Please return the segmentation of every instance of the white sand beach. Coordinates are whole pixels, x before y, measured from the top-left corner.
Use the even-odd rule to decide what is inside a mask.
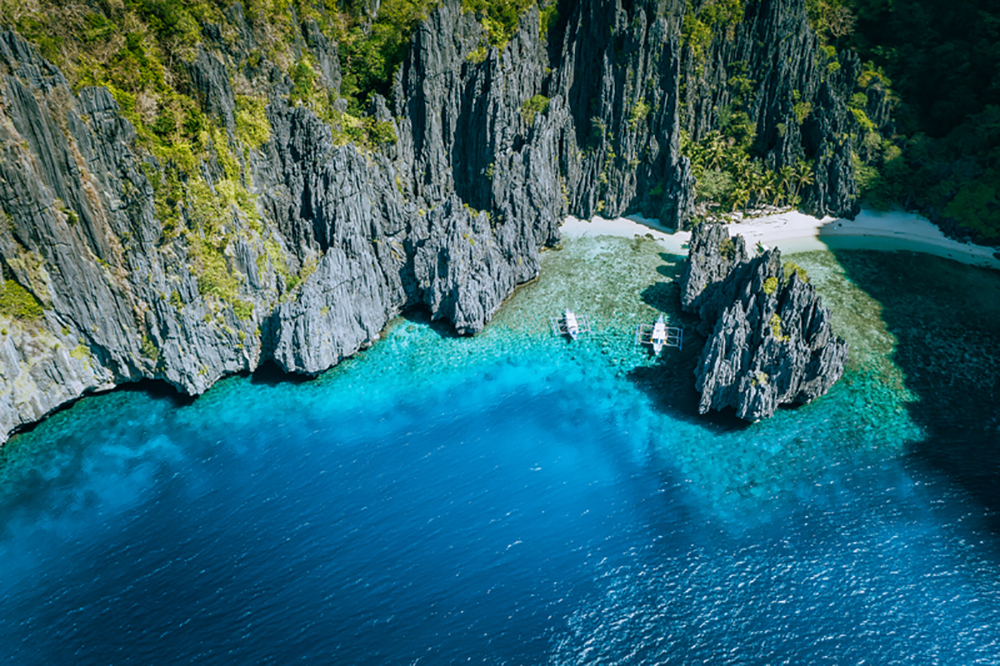
[[[818,219],[796,211],[790,211],[742,221],[728,226],[731,235],[743,235],[750,250],[759,242],[769,247],[778,247],[786,254],[816,250],[843,249],[904,250],[931,254],[973,265],[1000,270],[1000,261],[995,257],[993,248],[960,242],[948,238],[926,218],[910,213],[863,210],[854,220],[829,217]],[[629,217],[609,220],[596,216],[590,221],[568,217],[560,227],[562,233],[569,237],[609,235],[627,237],[651,235],[670,253],[684,255],[690,236],[689,232],[673,232],[656,221],[634,215]]]

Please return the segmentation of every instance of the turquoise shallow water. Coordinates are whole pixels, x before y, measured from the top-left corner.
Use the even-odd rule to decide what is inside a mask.
[[[750,427],[724,415],[694,417],[690,370],[699,340],[654,362],[631,345],[631,327],[661,311],[691,329],[674,307],[677,261],[643,240],[579,239],[546,256],[544,277],[518,291],[483,335],[463,340],[419,319],[398,320],[373,348],[312,382],[281,382],[266,374],[225,380],[194,402],[161,390],[128,390],[83,400],[0,449],[0,658],[9,663],[497,663],[520,664],[749,663],[997,663],[1000,652],[1000,564],[991,481],[998,474],[995,386],[997,320],[980,306],[961,315],[971,335],[955,349],[954,312],[911,305],[929,288],[914,276],[932,274],[953,305],[972,284],[989,299],[999,283],[989,274],[911,256],[819,253],[796,256],[834,308],[853,349],[849,372],[828,397]],[[564,305],[591,314],[597,332],[574,344],[547,336],[547,317]]]

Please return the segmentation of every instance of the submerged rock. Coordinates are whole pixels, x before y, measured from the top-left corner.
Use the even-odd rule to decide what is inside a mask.
[[[771,416],[780,404],[806,403],[826,393],[842,374],[847,355],[847,343],[832,332],[830,311],[794,263],[783,267],[779,249],[770,249],[750,259],[741,236],[730,237],[725,226],[702,224],[693,231],[688,258],[681,279],[682,308],[701,317],[700,330],[709,336],[696,368],[696,387],[701,393],[699,413],[733,407],[740,418],[752,421]]]

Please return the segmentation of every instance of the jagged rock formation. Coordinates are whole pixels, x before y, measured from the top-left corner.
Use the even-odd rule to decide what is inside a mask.
[[[185,66],[188,90],[218,130],[208,136],[216,158],[202,159],[180,185],[167,157],[146,151],[126,113],[104,87],[72,91],[62,73],[13,31],[0,31],[0,258],[6,283],[31,294],[43,311],[39,317],[0,316],[0,437],[85,393],[144,378],[162,379],[188,394],[199,394],[225,374],[251,370],[270,359],[289,372],[318,374],[374,340],[390,318],[410,307],[424,307],[462,333],[479,332],[516,285],[534,277],[539,269],[539,248],[555,242],[565,214],[615,216],[637,210],[679,227],[690,215],[693,183],[686,159],[680,155],[678,116],[682,55],[679,37],[685,2],[602,0],[562,4],[560,21],[542,36],[536,6],[523,15],[519,30],[502,50],[490,46],[480,23],[455,0],[445,0],[420,27],[394,82],[391,104],[376,95],[369,111],[397,140],[361,148],[306,104],[289,102],[294,83],[286,70],[263,56],[258,31],[237,2],[225,11],[226,26],[202,25],[202,42]],[[335,98],[342,80],[337,48],[313,21],[292,17],[293,50],[313,61],[317,86]],[[267,129],[259,144],[240,139],[240,95],[264,99]],[[835,210],[852,191],[851,180],[833,180],[813,195],[822,210]],[[779,12],[772,27],[754,38],[780,40],[787,21]],[[837,126],[816,125],[817,146],[833,145]],[[525,103],[536,95],[545,98],[542,110],[528,114]],[[809,30],[801,11],[789,29],[796,35]],[[183,185],[187,198],[177,202],[169,187]],[[339,99],[332,103],[333,116],[346,108]],[[803,68],[812,66],[802,45]]]
[[[702,55],[687,51],[682,73],[684,95],[681,121],[686,131],[695,140],[722,126],[737,106],[747,114],[756,134],[755,149],[774,170],[795,165],[798,160],[811,160],[814,165],[814,183],[803,192],[803,207],[816,215],[845,215],[853,218],[858,209],[852,152],[867,161],[880,142],[867,140],[867,134],[848,105],[853,93],[863,90],[857,85],[862,66],[856,53],[846,50],[835,56],[826,53],[808,24],[805,3],[798,0],[762,0],[747,3],[742,22],[716,30],[710,45]],[[864,88],[864,116],[881,129],[890,127],[890,103],[884,87],[877,82]],[[690,12],[697,13],[707,2],[694,2]]]
[[[703,414],[712,409],[735,408],[738,417],[753,421],[771,416],[780,404],[806,403],[826,393],[842,374],[847,355],[847,343],[832,332],[829,309],[824,307],[814,288],[793,269],[785,276],[778,249],[770,249],[750,259],[741,236],[730,237],[725,226],[704,224],[695,228],[681,281],[682,308],[701,317],[700,330],[709,337],[696,368],[696,387],[702,394],[698,410]]]

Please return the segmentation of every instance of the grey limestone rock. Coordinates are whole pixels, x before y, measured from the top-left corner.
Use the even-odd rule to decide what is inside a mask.
[[[687,311],[697,313],[701,320],[700,331],[707,335],[723,310],[731,303],[734,297],[732,290],[736,280],[726,280],[736,270],[742,271],[741,267],[749,259],[742,236],[730,237],[725,225],[706,224],[695,227],[689,243],[689,256],[683,267],[680,281],[682,306]]]
[[[207,51],[203,46],[199,45],[197,55],[189,67],[189,73],[194,88],[206,112],[211,116],[219,118],[232,133],[234,127],[235,97],[224,65],[215,55]]]
[[[857,188],[851,159],[852,151],[866,158],[870,149],[861,139],[866,135],[846,104],[857,88],[861,64],[856,54],[845,50],[830,60],[808,22],[805,3],[800,0],[752,0],[745,3],[742,20],[731,27],[714,30],[712,42],[701,56],[688,51],[681,70],[684,94],[681,122],[691,138],[698,141],[708,132],[722,128],[736,104],[746,112],[755,131],[754,148],[774,170],[801,160],[813,163],[814,183],[805,191],[803,205],[815,215],[853,215],[856,211]],[[880,83],[866,90],[868,118],[890,133],[889,102]],[[706,2],[694,2],[693,9],[700,10]]]
[[[372,342],[391,318],[408,308],[422,307],[463,334],[480,332],[514,288],[539,274],[539,249],[559,241],[558,223],[568,214],[614,216],[638,211],[680,228],[691,214],[694,185],[688,162],[680,153],[680,84],[684,69],[679,30],[687,4],[679,0],[600,0],[564,4],[562,18],[543,36],[537,7],[529,8],[505,48],[492,47],[480,22],[456,0],[443,0],[419,27],[392,84],[391,100],[370,99],[370,111],[398,140],[366,148],[346,141],[344,128],[287,99],[292,86],[286,67],[261,57],[257,26],[236,2],[224,11],[227,28],[207,24],[184,83],[226,135],[215,137],[239,164],[239,178],[219,158],[204,159],[184,186],[201,194],[205,210],[188,202],[165,214],[163,182],[171,166],[149,153],[107,89],[85,88],[74,94],[61,72],[12,31],[0,31],[0,260],[4,278],[34,294],[45,312],[40,318],[0,321],[0,437],[85,393],[145,378],[160,379],[189,394],[202,393],[221,377],[272,360],[288,372],[317,374]],[[747,3],[753,40],[766,42],[751,66],[764,66],[770,43],[790,29],[798,64],[782,65],[767,80],[790,77],[814,99],[828,85],[828,107],[843,111],[842,90],[816,80],[808,54],[816,41],[802,30],[803,12],[785,18],[778,0]],[[291,49],[297,56],[308,53],[317,67],[317,83],[336,98],[342,79],[337,45],[308,19],[292,21]],[[236,93],[267,98],[268,139],[257,147],[238,143],[235,130]],[[775,398],[806,399],[822,390],[821,372],[806,369],[768,390],[754,386],[754,414]],[[854,185],[849,170],[831,166],[814,196],[818,208],[835,211]],[[829,146],[842,128],[835,113],[830,122],[803,128],[802,139]],[[822,309],[804,319],[780,309],[799,289],[793,281],[770,306],[790,321],[825,321]],[[720,298],[694,295],[700,309],[738,325]],[[729,285],[721,265],[701,267],[690,283]],[[775,123],[770,103],[761,102],[758,125]],[[749,266],[741,243],[730,263]],[[754,370],[779,363],[776,357],[760,356]],[[242,204],[221,195],[242,187]],[[347,101],[336,99],[333,110],[344,112]],[[822,333],[801,342],[811,349]],[[767,335],[758,325],[745,335]],[[748,376],[741,365],[732,381]]]
[[[682,276],[682,308],[698,313],[708,338],[695,371],[697,389],[702,393],[698,411],[705,413],[711,409],[735,408],[737,417],[753,421],[771,416],[780,404],[806,403],[826,393],[842,374],[847,355],[847,343],[832,332],[829,309],[824,307],[814,288],[793,270],[785,277],[779,251],[773,248],[749,259],[743,247],[743,239],[737,236],[730,240],[725,226],[708,224],[696,227],[692,235],[689,259]],[[738,249],[732,252],[721,250],[727,242]]]

